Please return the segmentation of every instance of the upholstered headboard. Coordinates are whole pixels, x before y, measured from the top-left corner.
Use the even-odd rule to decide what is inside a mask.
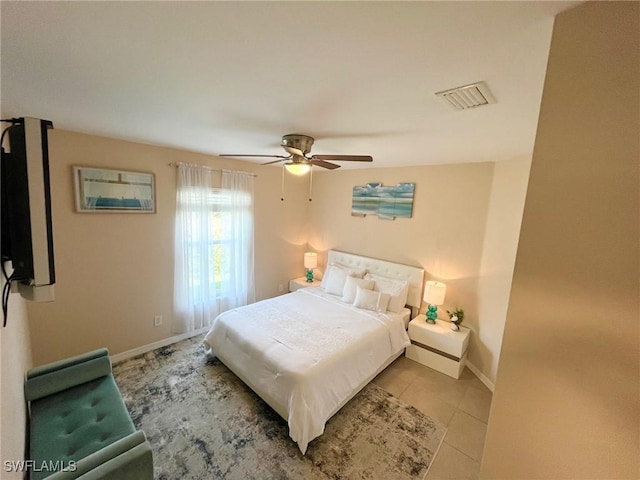
[[[424,269],[417,267],[387,261],[334,250],[328,250],[327,265],[338,264],[359,269],[365,269],[369,272],[393,279],[407,280],[409,283],[409,290],[407,300],[407,304],[413,307],[420,308],[422,299],[422,291],[423,285]]]

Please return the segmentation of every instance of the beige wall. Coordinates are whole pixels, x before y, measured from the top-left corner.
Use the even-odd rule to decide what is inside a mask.
[[[460,307],[466,312],[464,324],[473,330],[469,352],[469,365],[490,389],[494,385],[501,344],[530,163],[528,158],[513,161],[397,168],[365,169],[324,172],[314,175],[314,193],[309,216],[309,247],[319,252],[337,249],[414,265],[421,265],[426,271],[426,280],[436,279],[447,283],[446,303],[438,310],[440,318],[447,318],[446,311]],[[381,220],[375,216],[351,217],[352,187],[372,182],[393,185],[407,181],[416,183],[413,215],[412,219]]]
[[[481,479],[640,478],[640,338],[639,311],[640,47],[640,3],[590,2],[560,14],[556,18],[529,183],[496,387],[488,427]]]
[[[436,279],[445,282],[448,286],[444,308],[440,313],[440,317],[447,318],[445,309],[461,306],[472,319],[477,313],[477,286],[493,172],[493,163],[351,170],[324,172],[314,176],[314,199],[310,207],[309,246],[319,252],[334,249],[425,267],[427,280]],[[412,219],[383,220],[373,215],[362,217],[351,217],[352,188],[372,181],[391,186],[403,181],[416,183]]]
[[[301,260],[305,242],[304,227],[305,202],[280,201],[280,169],[181,151],[55,129],[50,132],[50,158],[56,279],[56,301],[49,303],[27,303],[34,362],[40,364],[106,345],[113,355],[171,337],[170,325],[173,305],[173,256],[176,178],[176,169],[167,165],[171,162],[186,162],[256,172],[258,176],[255,183],[256,297],[260,299],[276,295],[280,284],[285,285],[290,277],[302,274]],[[72,178],[72,165],[95,166],[155,172],[157,204],[157,214],[75,213]],[[287,190],[293,197],[304,196],[305,182],[288,175]],[[163,315],[163,325],[154,328],[153,315]]]
[[[22,473],[5,471],[4,461],[19,461],[24,459],[26,432],[26,404],[23,391],[24,374],[32,366],[31,349],[29,338],[29,332],[24,300],[17,293],[10,294],[8,323],[5,328],[0,327],[0,410],[1,414],[0,427],[0,479],[22,479]],[[0,286],[4,286],[4,277]]]
[[[475,371],[490,388],[495,385],[499,356],[506,317],[520,229],[529,174],[531,158],[499,162],[495,164],[480,271],[480,278],[478,286],[478,320],[474,325],[474,334],[471,339],[469,362],[476,367]]]

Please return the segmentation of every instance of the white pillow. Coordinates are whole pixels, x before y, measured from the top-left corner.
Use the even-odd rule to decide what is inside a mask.
[[[325,292],[332,294],[342,296],[344,288],[347,278],[349,275],[347,271],[343,269],[332,266],[327,274],[327,280],[325,288]]]
[[[380,298],[379,298],[377,311],[383,313],[384,313],[390,309],[388,307],[391,299],[390,295],[386,293],[378,292],[380,294]]]
[[[385,312],[390,298],[390,295],[380,292],[364,289],[357,285],[356,290],[356,294],[354,302],[354,306],[358,308],[379,312]]]
[[[359,271],[340,265],[334,264],[330,264],[327,268],[321,282],[321,287],[327,291],[327,286],[331,277],[331,272],[336,269],[342,271],[345,281],[347,276],[352,276],[362,278],[366,271],[366,270]],[[342,295],[342,289],[345,283],[343,283],[339,293],[334,293],[337,295]]]
[[[356,287],[359,286],[364,289],[368,290],[372,290],[374,286],[375,282],[372,280],[367,280],[350,276],[346,278],[345,285],[342,294],[342,301],[352,304],[354,302],[357,291],[356,292]]]
[[[388,310],[395,313],[401,313],[406,303],[408,294],[409,285],[407,281],[403,280],[392,279],[374,274],[367,273],[364,278],[368,280],[374,280],[375,282],[374,290],[384,293],[388,293],[391,297],[388,307]]]

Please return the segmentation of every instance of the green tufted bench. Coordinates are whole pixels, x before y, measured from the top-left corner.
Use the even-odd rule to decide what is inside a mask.
[[[26,373],[25,396],[29,402],[30,432],[29,451],[30,457],[29,479],[38,480],[45,478],[52,480],[82,479],[153,480],[153,465],[151,448],[143,432],[135,429],[111,372],[111,364],[107,349],[100,349],[79,356],[35,368]]]

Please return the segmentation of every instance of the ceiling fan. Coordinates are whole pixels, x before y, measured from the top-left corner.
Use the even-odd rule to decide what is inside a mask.
[[[291,173],[298,175],[303,175],[309,172],[313,165],[329,169],[335,169],[341,166],[329,161],[352,161],[373,162],[372,156],[358,155],[310,155],[310,151],[314,142],[314,138],[306,135],[296,134],[287,134],[282,137],[281,146],[290,155],[232,154],[221,154],[222,157],[251,157],[276,158],[278,159],[261,164],[266,165],[282,162],[285,168]]]

